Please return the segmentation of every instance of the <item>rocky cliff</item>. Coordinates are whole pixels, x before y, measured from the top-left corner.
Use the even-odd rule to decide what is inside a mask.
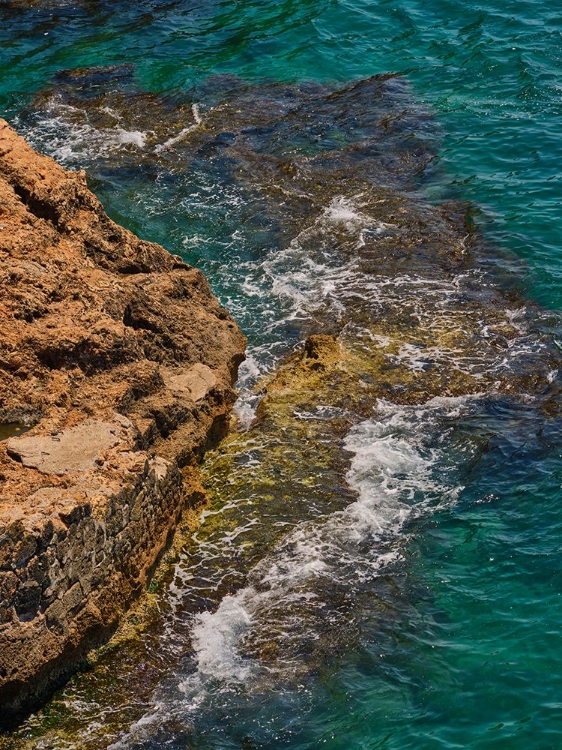
[[[88,190],[84,174],[67,172],[50,159],[36,153],[0,119],[0,722],[35,702],[79,664],[87,650],[110,635],[130,601],[142,591],[186,504],[200,494],[195,467],[205,448],[226,432],[228,415],[235,396],[232,386],[246,343],[237,326],[213,296],[203,275],[157,245],[141,240],[111,221],[94,195]]]

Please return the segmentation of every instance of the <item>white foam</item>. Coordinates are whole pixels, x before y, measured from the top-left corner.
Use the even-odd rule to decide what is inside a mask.
[[[133,147],[144,150],[149,133],[143,131],[126,129],[121,126],[119,117],[108,108],[104,110],[116,119],[114,127],[97,128],[89,122],[87,113],[83,110],[61,102],[59,98],[55,96],[48,101],[44,117],[25,132],[26,138],[36,147],[46,146],[49,154],[64,165],[73,167],[82,166],[101,156],[106,156],[121,149]]]
[[[365,218],[357,209],[353,202],[344,196],[340,196],[335,198],[334,198],[328,207],[324,209],[324,217],[330,221],[347,223],[352,222],[363,222]]]
[[[147,134],[141,131],[128,131],[118,126],[115,130],[115,134],[113,137],[115,145],[127,144],[131,144],[136,146],[141,149],[145,147],[146,143]]]
[[[436,433],[440,438],[460,416],[469,412],[477,395],[470,398],[435,398],[423,406],[405,407],[379,401],[376,417],[354,426],[345,439],[344,447],[353,455],[347,477],[349,486],[357,493],[357,500],[344,509],[317,521],[300,523],[250,573],[248,585],[235,594],[224,598],[216,611],[198,616],[192,633],[197,669],[181,686],[192,697],[195,685],[204,692],[209,679],[253,684],[271,674],[272,667],[247,658],[244,644],[266,638],[273,625],[280,650],[303,639],[313,643],[319,636],[299,617],[303,604],[319,612],[329,611],[315,582],[328,581],[328,590],[345,589],[354,581],[367,581],[399,557],[398,549],[388,545],[390,540],[399,537],[406,521],[414,514],[426,513],[455,501],[461,488],[454,473],[440,470],[449,442],[441,440],[437,448]],[[275,671],[302,668],[290,656],[301,651],[296,647],[275,663]]]
[[[239,396],[234,406],[233,410],[239,422],[239,426],[243,429],[248,429],[255,418],[257,406],[261,397],[254,392],[254,387],[258,380],[265,375],[265,369],[259,362],[255,354],[249,353],[244,361],[240,366],[238,373],[237,389]]]
[[[358,230],[366,226],[371,234],[383,234],[386,230],[395,229],[397,225],[375,220],[372,216],[365,214],[360,211],[361,204],[359,199],[351,199],[345,196],[336,196],[323,211],[321,219],[315,223],[318,224],[323,219],[329,222],[344,224],[351,231],[359,231],[359,235],[361,246],[365,244],[363,232]]]
[[[202,119],[200,115],[199,105],[195,103],[192,106],[192,111],[194,119],[194,123],[184,128],[175,136],[169,139],[165,142],[155,147],[155,152],[159,153],[167,150],[184,139],[187,135],[197,129],[202,123]]]
[[[509,342],[508,353],[495,349],[493,331],[484,330],[488,321],[481,320],[483,347],[471,347],[479,322],[474,319],[476,307],[459,303],[459,298],[472,289],[479,272],[464,272],[450,278],[434,278],[402,272],[393,275],[365,274],[360,254],[353,250],[362,239],[395,230],[393,225],[378,221],[361,203],[361,197],[339,195],[327,205],[283,247],[256,253],[242,231],[236,229],[222,244],[219,258],[208,262],[204,270],[222,292],[222,299],[249,338],[248,359],[240,368],[237,386],[239,397],[234,410],[243,429],[252,425],[261,396],[255,390],[256,383],[271,371],[287,352],[287,331],[306,328],[317,319],[339,325],[352,305],[361,304],[374,322],[373,331],[368,328],[368,321],[352,340],[357,343],[359,334],[367,347],[369,339],[388,349],[386,356],[400,366],[419,372],[434,366],[440,370],[452,369],[478,380],[488,377],[493,383],[518,366],[520,356],[533,356],[533,342],[526,336],[523,313],[498,310],[498,324],[512,325],[517,336]],[[174,210],[184,209],[192,215],[206,217],[216,206],[230,222],[244,203],[244,192],[236,185],[217,185],[203,172],[192,179],[197,184]],[[407,313],[426,333],[424,340],[430,340],[432,330],[440,344],[422,349],[416,339],[416,327],[403,327],[398,349],[391,348],[397,339],[376,331],[380,313],[392,320],[394,310],[399,316]],[[209,242],[213,254],[216,238],[195,234],[183,240],[188,252]],[[334,242],[348,244],[344,252],[334,251]],[[155,195],[156,216],[162,211],[160,199]],[[443,337],[443,331],[459,332],[457,337]],[[195,112],[193,128],[201,116]]]
[[[151,711],[132,724],[124,736],[107,746],[107,750],[130,750],[133,744],[145,740],[150,739],[161,724],[163,719],[167,714],[167,707],[160,703],[155,703]],[[90,725],[89,730],[91,731],[94,727]]]
[[[238,652],[236,645],[241,637],[249,628],[252,622],[250,613],[245,606],[245,599],[252,599],[253,589],[245,589],[242,595],[224,597],[215,613],[204,612],[198,615],[192,631],[192,643],[197,655],[197,667],[200,675],[215,680],[245,682],[254,671],[252,663],[243,659]],[[188,689],[185,682],[182,690]]]

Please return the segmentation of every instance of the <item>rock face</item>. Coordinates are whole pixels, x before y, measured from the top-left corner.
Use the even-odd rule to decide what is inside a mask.
[[[67,172],[50,159],[37,154],[0,119],[0,422],[12,436],[0,443],[0,722],[35,702],[77,666],[87,650],[107,637],[134,596],[141,592],[186,503],[200,494],[195,467],[204,450],[224,435],[235,394],[232,388],[246,341],[226,311],[219,306],[202,274],[159,246],[142,240],[112,222],[87,186],[84,174]]]

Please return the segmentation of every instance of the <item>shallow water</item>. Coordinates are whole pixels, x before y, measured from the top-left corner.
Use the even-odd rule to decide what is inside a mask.
[[[560,211],[560,13],[546,2],[372,2],[361,0],[310,2],[66,2],[0,3],[1,102],[11,121],[38,146],[74,168],[86,167],[92,185],[115,218],[205,269],[215,291],[249,335],[248,359],[241,372],[239,418],[249,426],[259,399],[251,387],[308,333],[338,329],[345,305],[359,312],[343,336],[351,347],[379,345],[399,370],[431,382],[431,370],[485,379],[465,396],[408,401],[395,393],[345,415],[317,407],[299,411],[294,443],[302,442],[303,424],[314,438],[307,451],[287,457],[296,472],[280,495],[276,475],[258,473],[266,452],[259,432],[242,433],[204,466],[210,501],[202,526],[161,583],[158,617],[140,643],[108,653],[93,672],[81,676],[8,741],[38,747],[356,748],[558,748],[561,741],[560,597],[560,426],[556,358],[561,300]],[[358,181],[384,165],[385,189],[416,207],[419,193],[435,202],[452,197],[475,202],[469,218],[483,229],[487,242],[462,274],[446,274],[445,266],[395,257],[374,280],[360,250],[382,242],[395,253],[394,222],[357,194],[341,151],[346,144],[368,140],[373,98],[361,106],[348,97],[335,105],[328,92],[388,71],[405,76],[389,94],[393,115],[381,153],[363,151]],[[314,163],[315,174],[345,174],[339,188],[308,201],[301,195],[271,200],[279,177],[270,155],[288,164]],[[392,310],[401,331],[409,318],[430,337],[438,319],[465,336],[432,348],[413,334],[394,350],[377,322]],[[297,123],[259,130],[267,116],[291,109],[295,97],[304,104]],[[471,337],[478,304],[499,312]],[[95,65],[119,68],[71,75],[61,71]],[[520,377],[512,396],[493,384]],[[235,116],[253,107],[255,123],[240,125]],[[553,312],[541,312],[518,296],[521,291]],[[537,366],[543,386],[523,380]],[[494,304],[497,287],[505,289],[503,309]],[[400,155],[412,150],[416,157],[407,170]],[[237,128],[257,128],[241,144]]]
[[[6,440],[10,438],[21,434],[26,431],[26,426],[20,423],[12,422],[13,423],[0,424],[0,440]]]

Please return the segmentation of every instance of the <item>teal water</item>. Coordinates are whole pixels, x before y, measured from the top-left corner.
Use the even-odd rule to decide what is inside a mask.
[[[170,99],[218,74],[233,74],[248,81],[341,83],[391,71],[407,77],[415,100],[435,115],[438,156],[422,189],[432,201],[451,196],[474,202],[476,220],[501,258],[510,256],[528,296],[553,312],[554,326],[562,307],[561,198],[562,13],[544,0],[489,0],[483,3],[348,0],[213,2],[37,2],[0,2],[0,105],[9,119],[40,147],[73,167],[87,167],[94,187],[112,215],[142,235],[202,266],[218,296],[233,309],[250,339],[250,365],[265,372],[299,336],[286,321],[286,304],[259,286],[264,261],[273,279],[272,258],[261,258],[252,221],[236,236],[241,214],[234,195],[216,193],[207,173],[195,171],[186,182],[132,169],[126,158],[118,168],[119,147],[67,122],[59,110],[32,119],[33,99],[60,71],[81,67],[134,64],[134,86]],[[202,707],[191,737],[169,728],[153,740],[123,739],[119,747],[277,748],[557,748],[562,746],[562,578],[559,561],[562,539],[560,422],[521,404],[498,403],[492,410],[460,423],[460,430],[481,432],[488,445],[483,457],[465,470],[459,501],[407,527],[401,565],[381,578],[370,596],[362,598],[361,635],[355,645],[332,660],[318,677],[291,691],[280,688],[274,698],[225,693]]]

